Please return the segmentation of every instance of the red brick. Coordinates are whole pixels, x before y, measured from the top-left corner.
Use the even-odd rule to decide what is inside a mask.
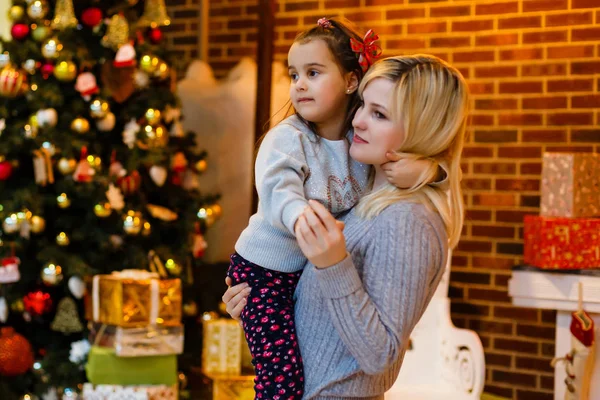
[[[499,89],[500,93],[515,93],[513,94],[522,93],[541,93],[543,90],[543,82],[533,81],[517,81],[515,82],[500,82]]]
[[[451,271],[451,281],[461,283],[466,283],[481,284],[488,285],[490,282],[490,273],[469,272],[465,272]]]
[[[392,5],[396,5],[404,3],[404,0],[397,0],[399,1],[391,0],[366,0],[365,6],[378,6],[382,5],[383,6]]]
[[[521,70],[523,77],[532,76],[540,76],[567,75],[567,63],[554,63],[552,64],[541,64],[527,65],[523,65]]]
[[[212,43],[237,43],[241,42],[241,35],[239,34],[211,34],[210,37],[209,41]]]
[[[529,212],[523,211],[509,210],[511,211],[505,210],[496,210],[496,222],[507,222],[522,223],[525,215],[530,214]]]
[[[229,29],[233,30],[237,29],[241,29],[256,28],[258,25],[258,21],[255,19],[241,19],[239,20],[230,20],[227,25]]]
[[[523,254],[523,243],[512,243],[514,242],[506,243],[499,242],[497,243],[496,244],[496,253],[499,254],[515,255],[520,256]]]
[[[413,4],[413,3],[417,4],[424,3],[433,3],[446,2],[449,0],[408,0],[409,3]]]
[[[485,354],[485,358],[486,366],[491,366],[510,367],[512,360],[512,356],[507,354],[493,353],[487,351]],[[472,320],[471,325],[480,321]],[[469,326],[470,329],[475,329],[477,332],[477,329]],[[487,383],[485,388],[488,389]],[[488,390],[485,391],[492,393]]]
[[[345,17],[354,22],[355,23],[359,23],[367,21],[374,21],[378,22],[382,20],[382,13],[379,11],[368,12],[362,11],[363,12],[349,13],[345,13]]]
[[[473,256],[472,262],[472,266],[478,268],[482,268],[498,270],[506,270],[510,271],[515,264],[512,258],[504,258],[497,256],[485,257],[487,256]]]
[[[600,40],[600,27],[596,28],[585,28],[573,29],[571,39],[573,41],[593,41]]]
[[[542,166],[541,163],[521,163],[519,171],[521,175],[540,175],[542,170]]]
[[[548,80],[547,87],[548,92],[572,92],[589,91],[593,91],[593,79],[559,79],[561,80],[552,81]]]
[[[539,60],[543,58],[543,49],[539,48],[523,48],[519,49],[503,50],[500,53],[500,60],[504,61],[517,60]]]
[[[405,8],[407,9],[391,10],[386,10],[386,20],[397,19],[424,18],[426,14],[424,8]]]
[[[488,289],[472,288],[468,288],[468,299],[477,300],[482,300],[496,302],[503,302],[510,303],[511,299],[508,295],[508,292],[503,290]],[[512,333],[512,324],[507,324],[499,322],[490,322],[486,325],[490,330],[480,329],[481,330],[492,333]]]
[[[469,81],[468,84],[470,92],[473,95],[486,94],[490,94],[494,93],[494,84],[491,82],[477,82]]]
[[[422,49],[426,47],[425,39],[420,38],[403,38],[401,39],[387,40],[385,48],[388,49]]]
[[[494,306],[494,317],[501,318],[506,318],[511,320],[526,321],[539,321],[539,310],[537,309],[518,307],[510,307]]]
[[[442,17],[463,16],[467,16],[471,15],[471,6],[467,5],[463,6],[456,6],[434,7],[430,8],[430,17]]]
[[[559,97],[546,97],[524,98],[522,105],[523,109],[556,109],[567,108],[567,98],[563,96]]]
[[[517,33],[507,33],[503,34],[479,35],[476,38],[476,46],[502,46],[515,45],[519,43],[519,38]]]
[[[596,108],[600,107],[600,95],[593,95],[581,95],[573,96],[571,104],[572,108]]]
[[[552,392],[544,392],[518,389],[517,391],[516,400],[553,400],[554,398]]]
[[[598,7],[598,4],[596,0],[572,0],[572,4],[571,7],[572,9],[585,8],[593,8]]]
[[[499,143],[516,142],[518,138],[518,134],[516,130],[487,130],[485,131],[475,131],[474,140],[479,143]]]
[[[491,211],[489,210],[481,210],[467,209],[465,215],[465,220],[468,221],[490,221],[491,219]]]
[[[488,147],[481,147],[465,146],[463,150],[463,157],[467,158],[472,157],[492,157],[493,155],[493,149]]]
[[[360,0],[325,0],[324,8],[327,10],[334,8],[352,8],[359,7],[360,5]]]
[[[489,306],[470,303],[452,302],[451,305],[451,312],[454,313],[472,315],[481,315],[488,316],[490,311],[490,307]]]
[[[498,118],[498,123],[503,126],[519,126],[538,125],[542,125],[542,115],[538,114],[501,114]]]
[[[495,189],[501,191],[539,191],[540,187],[540,182],[536,179],[496,179],[495,185]]]
[[[490,190],[491,188],[491,180],[487,179],[482,179],[464,178],[462,181],[462,185],[465,189],[470,190]]]
[[[471,124],[474,126],[493,126],[494,124],[494,117],[491,115],[475,115],[471,114]]]
[[[493,385],[493,383],[487,383],[486,381],[485,388],[485,392],[488,393],[510,399],[513,399],[513,389],[511,388]],[[486,352],[486,362],[487,360],[487,356],[488,352]],[[491,371],[490,374],[490,378],[488,379],[491,379]]]
[[[548,125],[554,125],[558,126],[567,125],[593,125],[593,113],[557,113],[548,115]]]
[[[213,7],[211,8],[209,13],[211,18],[214,17],[224,16],[228,17],[235,16],[240,16],[242,13],[242,8],[239,6],[230,6],[220,8],[222,7],[216,8],[218,7]]]
[[[430,39],[430,47],[439,47],[441,48],[448,47],[454,48],[455,47],[466,47],[470,46],[471,41],[471,37],[434,37]]]
[[[452,260],[451,262],[452,266],[465,266],[468,264],[467,257],[461,256],[454,254],[452,256]]]
[[[284,11],[286,12],[290,12],[306,10],[311,10],[318,9],[319,5],[317,1],[303,1],[305,2],[293,3],[285,3],[284,6]]]
[[[498,149],[498,156],[501,158],[522,158],[520,159],[529,158],[537,158],[541,157],[541,147],[536,147],[504,146]]]
[[[571,67],[571,74],[581,75],[586,74],[591,74],[600,73],[600,61],[590,61],[588,62],[572,62]]]
[[[514,238],[515,234],[515,231],[513,227],[498,226],[492,225],[483,225],[485,226],[472,225],[472,236],[480,237],[501,238]]]
[[[552,376],[540,376],[540,385],[542,389],[550,390],[554,390],[554,377]],[[545,400],[553,400],[553,398],[551,394],[549,398],[548,396]]]
[[[415,23],[408,23],[408,34],[421,34],[447,32],[447,24],[444,20],[444,22],[437,22]]]
[[[403,24],[395,23],[391,23],[393,24],[385,25],[378,24],[372,25],[370,25],[371,29],[373,29],[377,34],[382,35],[398,35],[403,33],[404,31],[404,26]]]
[[[523,17],[499,18],[498,25],[498,29],[510,29],[533,28],[542,27],[542,20],[540,16],[525,16]]]
[[[495,51],[475,51],[457,52],[459,51],[453,53],[453,61],[457,63],[462,62],[476,62],[495,61]]]
[[[475,67],[475,78],[485,78],[508,77],[516,77],[518,73],[518,70],[516,66],[488,66],[484,67]]]
[[[571,142],[593,142],[600,143],[600,129],[591,129],[587,130],[581,129],[573,129],[571,133]]]
[[[458,21],[452,22],[452,31],[457,32],[472,32],[489,30],[493,29],[493,19],[487,19],[485,20]]]
[[[568,9],[568,0],[529,0],[523,2],[523,12],[546,11]]]
[[[496,110],[517,109],[518,105],[518,100],[514,98],[500,98],[496,99],[475,99],[475,109],[480,110]]]
[[[482,193],[480,194],[473,195],[473,205],[486,206],[498,207],[509,206],[516,206],[516,197],[514,194],[502,193]]]
[[[547,146],[546,151],[551,152],[592,152],[594,147],[590,146],[579,146],[567,145],[565,146]]]
[[[495,15],[511,13],[517,13],[519,10],[518,1],[514,1],[512,2],[495,3],[487,4],[478,4],[476,7],[476,15]]]
[[[537,325],[532,325],[519,323],[517,326],[517,334],[520,336],[532,338],[539,338],[551,340],[555,339],[555,327],[545,327]]]
[[[492,251],[492,245],[490,242],[476,241],[465,240],[461,240],[458,245],[456,249],[457,251],[470,252],[468,253],[475,252],[481,252],[488,253]]]
[[[493,163],[473,163],[473,169],[475,174],[494,174],[492,175],[501,174],[499,175],[508,174],[515,174],[516,170],[516,165],[513,163],[491,162]]]
[[[567,59],[580,58],[587,58],[594,57],[594,47],[591,45],[577,45],[575,46],[567,46],[549,47],[547,53],[548,59],[559,59],[563,58]]]
[[[554,14],[545,16],[546,22],[546,27],[561,26],[569,26],[591,24],[593,23],[593,12],[570,12],[572,13]]]
[[[567,137],[565,130],[555,130],[546,129],[542,130],[524,130],[522,133],[522,142],[539,142],[543,143],[552,142],[565,142]]]
[[[549,31],[531,32],[527,32],[523,33],[523,44],[549,43],[558,42],[564,42],[568,40],[568,30],[562,30],[560,31]]]
[[[293,26],[297,26],[299,21],[299,18],[295,17],[277,17],[275,23],[277,27],[287,26],[291,27]]]

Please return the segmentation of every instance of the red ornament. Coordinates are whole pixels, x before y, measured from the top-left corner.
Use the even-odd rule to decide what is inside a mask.
[[[130,195],[136,193],[139,189],[141,185],[141,177],[138,171],[136,170],[131,173],[131,174],[123,176],[118,178],[116,182],[119,187],[124,195]]]
[[[48,312],[52,309],[52,300],[50,294],[40,291],[35,291],[27,294],[23,299],[24,307],[26,311],[33,315],[40,316]]]
[[[99,8],[95,7],[91,7],[83,11],[81,18],[82,22],[87,26],[91,28],[96,27],[101,21],[103,17],[102,12]]]
[[[21,23],[17,23],[13,25],[11,29],[11,33],[12,37],[16,40],[22,40],[26,38],[29,34],[30,30],[29,26],[26,24]]]
[[[28,340],[23,336],[14,332],[13,327],[4,327],[0,329],[0,375],[11,377],[21,375],[27,372],[33,366],[34,358],[32,347]]]
[[[41,71],[43,78],[46,79],[52,75],[54,70],[54,65],[50,63],[47,63],[42,66]]]
[[[6,180],[11,176],[12,172],[12,166],[10,162],[8,161],[2,161],[4,162],[0,162],[0,181],[2,181]]]
[[[148,36],[150,40],[153,44],[159,44],[162,40],[163,35],[162,31],[158,28],[151,28],[148,33]]]

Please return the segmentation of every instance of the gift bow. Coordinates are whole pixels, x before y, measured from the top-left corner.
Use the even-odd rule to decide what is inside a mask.
[[[378,35],[371,30],[368,30],[364,37],[363,42],[361,42],[353,38],[350,39],[351,49],[360,55],[358,61],[363,71],[366,72],[370,65],[374,63],[376,59],[380,57],[382,50],[375,42],[379,39]]]

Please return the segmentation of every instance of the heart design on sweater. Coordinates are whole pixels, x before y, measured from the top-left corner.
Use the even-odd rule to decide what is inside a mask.
[[[360,186],[356,179],[350,176],[342,180],[336,176],[330,175],[328,178],[327,199],[328,203],[328,209],[333,213],[335,213],[350,209],[352,207],[358,202],[362,193]]]

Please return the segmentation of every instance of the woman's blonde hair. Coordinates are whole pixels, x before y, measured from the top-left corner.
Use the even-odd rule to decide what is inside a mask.
[[[464,211],[460,182],[461,178],[460,162],[467,123],[468,105],[468,87],[460,72],[439,58],[429,55],[411,55],[386,58],[374,64],[369,70],[360,84],[359,89],[361,96],[365,88],[372,80],[380,78],[387,79],[395,84],[394,103],[392,107],[392,118],[402,124],[405,135],[404,142],[396,152],[408,159],[421,159],[426,158],[432,160],[431,166],[420,175],[419,183],[408,189],[400,189],[388,184],[362,198],[357,207],[358,216],[369,218],[377,215],[388,206],[400,200],[410,200],[421,203],[439,213],[445,225],[451,248],[458,243],[462,230]],[[427,184],[434,179],[440,166],[446,171],[449,185],[441,186]]]

